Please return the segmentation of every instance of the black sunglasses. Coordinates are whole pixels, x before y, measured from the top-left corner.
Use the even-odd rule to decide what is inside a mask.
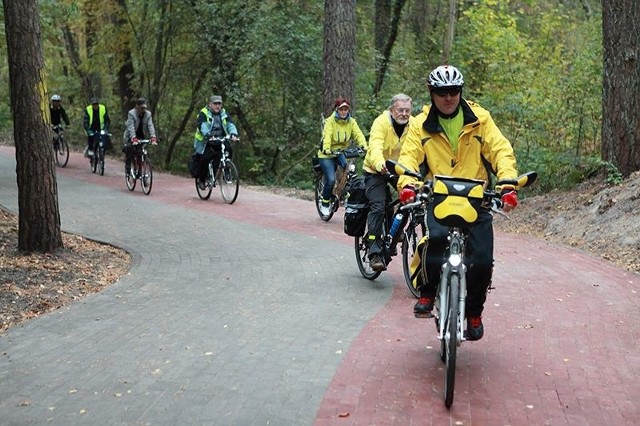
[[[434,94],[440,97],[444,97],[448,95],[453,96],[451,97],[456,96],[460,94],[461,92],[461,87],[444,87],[440,88],[434,88],[433,91]]]

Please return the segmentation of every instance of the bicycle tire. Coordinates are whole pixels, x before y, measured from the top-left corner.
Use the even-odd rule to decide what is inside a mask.
[[[149,195],[151,191],[153,182],[153,172],[151,163],[149,159],[144,156],[141,161],[140,180],[142,190],[145,195]]]
[[[54,145],[56,162],[59,166],[63,168],[67,165],[69,158],[69,148],[67,143],[62,136],[58,136],[57,144]]]
[[[426,227],[424,223],[415,224],[415,227],[411,222],[405,231],[404,239],[401,246],[402,262],[405,282],[409,291],[415,298],[419,298],[420,291],[413,285],[411,277],[410,265],[413,258],[417,251],[418,244],[426,232]],[[416,229],[421,229],[419,234]]]
[[[322,221],[328,222],[332,218],[335,211],[335,207],[332,200],[332,202],[329,207],[329,212],[326,216],[321,210],[322,200],[322,194],[324,187],[324,179],[322,174],[318,174],[316,177],[315,190],[315,203],[318,215]]]
[[[446,360],[445,383],[444,388],[445,394],[444,399],[445,405],[448,409],[452,405],[454,397],[456,363],[457,351],[457,342],[459,319],[459,292],[460,286],[458,274],[451,274],[448,279],[449,283],[448,290],[448,309],[446,323],[446,332],[444,337],[446,350]]]
[[[355,247],[355,254],[357,263],[359,270],[363,277],[369,280],[374,280],[381,275],[381,271],[374,271],[370,266],[368,255],[369,251],[367,241],[368,236],[365,234],[364,236],[354,237]]]
[[[199,178],[195,178],[194,180],[197,193],[200,199],[204,200],[208,200],[210,197],[212,192],[213,186],[212,182],[210,177],[208,177],[206,183],[205,189],[201,189],[199,185]]]
[[[223,200],[228,204],[232,204],[236,201],[239,191],[239,177],[237,169],[235,165],[231,160],[227,160],[224,167],[219,167],[217,174],[217,180],[219,184]]]
[[[99,173],[102,177],[104,175],[105,167],[105,153],[104,148],[98,148],[98,165]]]
[[[134,190],[136,186],[137,180],[135,177],[135,166],[132,164],[128,174],[125,167],[125,180],[126,186],[130,192]]]

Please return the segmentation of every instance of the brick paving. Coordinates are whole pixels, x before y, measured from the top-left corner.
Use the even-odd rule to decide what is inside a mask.
[[[235,205],[225,205],[216,189],[210,201],[198,200],[192,179],[156,173],[151,196],[125,189],[121,162],[108,157],[105,176],[91,175],[87,160],[73,153],[67,168],[58,170],[59,199],[63,229],[117,245],[132,253],[134,263],[130,273],[104,291],[64,309],[11,329],[0,337],[0,423],[8,425],[42,424],[169,425],[563,425],[640,424],[640,333],[631,326],[640,321],[639,277],[580,252],[523,236],[497,233],[495,283],[485,308],[485,337],[479,342],[465,342],[459,349],[455,402],[449,411],[442,402],[443,369],[433,321],[412,318],[413,300],[404,288],[399,260],[374,283],[361,279],[353,258],[353,241],[342,233],[340,213],[329,224],[320,221],[311,202],[242,189]],[[0,206],[17,211],[14,149],[0,146]]]

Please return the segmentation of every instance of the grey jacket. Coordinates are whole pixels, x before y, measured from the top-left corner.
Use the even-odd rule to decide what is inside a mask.
[[[135,137],[140,120],[137,110],[134,108],[129,111],[125,125],[125,129],[123,137],[123,141],[125,145],[129,144],[131,139]],[[142,128],[146,138],[156,137],[156,133],[153,122],[151,112],[146,110],[142,118]]]

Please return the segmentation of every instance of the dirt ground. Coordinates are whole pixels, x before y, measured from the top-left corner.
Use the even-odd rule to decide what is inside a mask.
[[[64,307],[113,283],[129,271],[131,260],[127,253],[114,247],[85,239],[75,235],[63,234],[64,249],[52,254],[22,254],[17,252],[18,224],[16,217],[0,209],[0,334],[21,322]],[[640,172],[636,172],[619,186],[604,185],[601,178],[584,183],[574,191],[553,193],[524,199],[510,215],[510,221],[496,221],[496,230],[534,235],[545,240],[578,248],[612,262],[627,270],[640,274]],[[311,200],[311,193],[279,188],[250,187],[254,189]]]

